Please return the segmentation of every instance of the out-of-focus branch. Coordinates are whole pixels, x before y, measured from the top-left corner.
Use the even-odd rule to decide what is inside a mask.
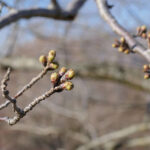
[[[18,32],[19,28],[19,24],[18,21],[15,25],[14,23],[14,26],[13,26],[11,31],[10,32],[7,37],[7,38],[6,42],[7,40],[6,45],[7,45],[6,47],[5,54],[4,52],[3,56],[7,57],[11,56],[15,48],[15,47],[17,44],[18,33],[20,32]]]
[[[62,9],[61,8],[58,2],[56,1],[58,0],[51,0],[51,3],[50,7],[53,8],[58,9],[58,11]]]
[[[33,86],[36,82],[42,78],[43,78],[43,77],[48,71],[48,67],[45,67],[42,71],[41,73],[40,73],[35,77],[26,85],[18,92],[17,93],[14,97],[14,99],[16,99],[21,96],[24,92]],[[7,100],[4,104],[0,105],[0,110],[8,106],[11,102],[10,100]],[[5,79],[8,79],[6,81],[8,81],[10,72],[10,70],[8,70],[7,74],[5,74],[9,76]],[[8,85],[6,83],[4,84],[3,81],[5,81],[5,80],[2,80],[2,84],[3,88],[5,84],[6,85]],[[6,92],[6,86],[4,90],[1,90],[4,91],[5,90]]]
[[[15,9],[2,0],[0,0],[0,5],[3,7],[4,6],[9,9],[12,10],[10,9]]]
[[[107,0],[95,0],[97,4],[99,11],[100,14],[105,21],[109,24],[113,31],[117,33],[119,35],[124,37],[128,43],[130,47],[134,52],[138,53],[143,56],[143,57],[147,59],[146,60],[150,62],[150,50],[145,48],[139,44],[129,32],[122,27],[112,15],[107,5]]]
[[[119,149],[124,148],[130,148],[139,147],[137,148],[142,147],[149,146],[150,144],[150,136],[143,136],[145,137],[135,138],[127,138],[116,141],[112,141],[105,144],[104,145],[104,150],[115,150],[119,148]]]
[[[130,139],[124,146],[128,148],[138,147],[143,146],[149,146],[150,144],[150,136],[145,136],[143,137]]]
[[[60,128],[51,126],[42,128],[43,127],[37,127],[34,125],[32,126],[31,124],[30,126],[21,124],[19,125],[17,125],[11,128],[11,130],[16,131],[27,132],[31,134],[34,134],[40,136],[56,135],[62,134],[67,136],[72,139],[77,141],[83,144],[89,141],[89,140],[88,136],[84,135],[84,134],[72,131],[68,131],[66,132],[65,130],[65,132],[61,129]]]
[[[136,124],[131,126],[118,131],[113,132],[100,137],[95,139],[90,142],[89,142],[82,146],[77,149],[78,150],[89,150],[94,148],[103,146],[108,143],[114,140],[118,140],[128,137],[133,134],[138,133],[136,132],[141,132],[145,131],[150,130],[150,123],[143,123],[139,124]]]
[[[87,0],[74,0],[72,1],[71,1],[66,10],[59,9],[59,11],[58,12],[58,8],[32,8],[28,9],[18,10],[11,12],[7,15],[3,17],[0,18],[0,29],[8,25],[21,19],[29,19],[33,17],[43,17],[50,18],[58,20],[66,20],[70,21],[74,20],[78,13],[80,9],[84,4]]]
[[[80,9],[84,4],[87,0],[72,0],[67,7],[67,9],[66,10],[72,13],[73,17],[74,16],[77,14]]]
[[[82,113],[84,112],[73,111],[69,109],[67,109],[58,105],[57,105],[53,103],[47,102],[49,103],[46,103],[42,105],[44,108],[44,109],[48,109],[48,110],[56,113],[57,114],[64,116],[68,118],[72,118],[77,120],[81,122],[85,121],[87,116],[84,114]]]
[[[71,67],[74,67],[77,73],[76,74],[77,76],[86,78],[90,78],[98,80],[109,80],[123,84],[124,84],[132,88],[139,89],[145,91],[150,91],[150,87],[148,82],[147,81],[143,79],[143,75],[141,71],[141,70],[134,68],[121,65],[120,65],[117,63],[104,62],[100,64],[83,65],[77,66],[76,65]],[[2,68],[6,68],[9,66],[14,69],[18,70],[40,70],[41,68],[41,67],[37,61],[31,58],[21,57],[17,58],[18,57],[10,58],[4,58],[0,59],[0,67]]]

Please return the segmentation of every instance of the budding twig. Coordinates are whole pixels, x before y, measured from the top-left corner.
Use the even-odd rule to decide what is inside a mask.
[[[119,42],[119,40],[115,40],[115,43],[113,44],[112,45],[113,48],[118,48],[118,51],[121,52],[126,53],[124,54],[135,53],[133,51],[128,44],[124,37],[122,37],[121,37]]]
[[[7,99],[7,100],[4,104],[0,105],[0,109],[2,109],[6,107],[11,103],[14,111],[16,112],[16,114],[13,118],[5,117],[1,117],[0,120],[2,121],[6,121],[9,125],[13,125],[17,123],[22,118],[38,104],[42,101],[49,97],[53,94],[57,92],[61,92],[64,90],[71,90],[73,87],[73,83],[67,80],[71,80],[74,76],[75,74],[73,70],[71,69],[68,70],[64,67],[61,68],[58,73],[56,72],[52,73],[50,77],[51,82],[53,86],[52,88],[40,96],[36,98],[27,106],[23,109],[22,109],[19,107],[18,107],[16,99],[21,96],[22,96],[23,93],[29,89],[47,73],[48,71],[57,69],[58,68],[58,64],[54,62],[54,58],[56,57],[56,52],[53,50],[51,50],[46,58],[44,55],[40,56],[39,61],[43,64],[44,68],[42,72],[31,80],[28,84],[23,87],[13,98],[9,96],[9,92],[7,89],[7,82],[9,81],[10,69],[8,69],[6,74],[4,77],[4,78],[1,83],[2,83],[1,88],[3,93],[3,97]]]

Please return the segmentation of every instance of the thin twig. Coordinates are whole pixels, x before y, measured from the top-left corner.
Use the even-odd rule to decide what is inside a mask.
[[[11,70],[12,69],[8,68],[6,73],[2,81],[1,80],[1,85],[2,95],[5,99],[6,93],[8,93],[7,86],[7,82],[8,82],[10,78],[9,78],[11,71]]]
[[[52,88],[50,90],[46,92],[42,95],[36,98],[27,106],[26,106],[22,112],[23,113],[18,113],[17,115],[12,118],[5,117],[1,118],[0,119],[1,120],[2,120],[6,121],[9,125],[13,125],[20,121],[21,117],[22,118],[30,111],[38,104],[42,101],[49,97],[60,89],[62,88],[59,86],[58,87]]]
[[[41,73],[40,73],[35,77],[27,84],[14,96],[14,99],[17,99],[19,97],[26,91],[30,88],[38,81],[42,78],[43,78],[43,77],[48,71],[48,67],[45,67]],[[5,87],[5,85],[8,85],[4,82],[9,81],[5,79],[8,79],[6,77],[9,76],[8,77],[8,78],[9,79],[10,69],[9,69],[6,74],[6,76],[2,81],[2,86],[0,87]],[[6,102],[0,105],[0,110],[4,109],[6,107],[11,103],[10,100],[7,100]],[[4,91],[4,89],[1,90]]]
[[[43,17],[50,18],[58,20],[65,20],[70,21],[74,20],[77,15],[79,11],[87,0],[74,0],[70,2],[70,3],[66,9],[61,11],[58,11],[58,9],[50,8],[35,8],[25,9],[13,11],[3,17],[0,18],[0,29],[10,24],[22,19],[29,19],[33,17]]]
[[[16,99],[21,96],[24,92],[30,88],[38,81],[42,78],[43,78],[43,76],[47,73],[49,68],[47,67],[45,67],[41,73],[40,73],[35,77],[26,85],[16,94],[14,98]]]

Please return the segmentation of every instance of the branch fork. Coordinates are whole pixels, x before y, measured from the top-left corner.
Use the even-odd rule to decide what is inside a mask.
[[[56,58],[56,53],[54,50],[50,50],[50,51],[47,56],[44,55],[40,56],[39,60],[42,64],[44,67],[41,73],[40,73],[35,77],[26,85],[13,97],[12,98],[9,94],[9,90],[7,90],[8,81],[10,80],[10,76],[11,70],[9,67],[1,83],[1,88],[3,97],[8,100],[6,102],[0,105],[0,110],[4,109],[5,108],[10,104],[12,104],[12,107],[14,111],[16,114],[13,118],[6,117],[2,117],[1,116],[0,121],[4,121],[8,123],[9,125],[13,125],[20,121],[20,119],[24,117],[30,111],[42,101],[46,99],[56,92],[61,92],[64,90],[70,90],[73,88],[73,84],[70,80],[74,77],[75,74],[73,70],[71,69],[68,70],[64,67],[63,67],[58,71],[60,72],[53,72],[50,77],[51,82],[52,84],[52,88],[51,88],[43,94],[41,96],[37,97],[29,104],[24,108],[20,108],[17,104],[17,98],[18,98],[23,95],[24,92],[28,90],[37,82],[46,75],[48,71],[52,71],[58,68],[58,63],[54,62],[55,56]]]

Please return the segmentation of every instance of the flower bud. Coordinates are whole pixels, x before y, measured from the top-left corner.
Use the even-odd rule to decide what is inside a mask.
[[[56,72],[55,72],[51,74],[50,79],[52,83],[56,83],[59,77],[59,74]]]
[[[144,24],[143,26],[142,24],[141,29],[143,32],[146,32],[147,28]]]
[[[72,89],[73,89],[74,86],[72,82],[67,81],[62,84],[62,88],[69,91]]]
[[[120,41],[121,43],[125,43],[125,38],[123,37],[121,37]]]
[[[70,69],[66,72],[65,77],[65,78],[71,80],[75,75],[75,73],[73,69]]]
[[[56,51],[54,50],[50,50],[48,54],[48,57],[47,58],[49,62],[52,62],[56,56]]]
[[[150,66],[145,64],[143,67],[144,72],[145,72],[149,69],[150,69],[149,67]]]
[[[56,63],[50,63],[49,67],[51,67],[49,68],[54,70],[58,68],[59,66],[59,64],[55,62]]]
[[[45,67],[47,63],[47,59],[46,56],[42,55],[39,57],[39,62],[41,62]]]
[[[50,50],[48,54],[49,55],[53,55],[55,58],[56,54],[56,51],[54,50]]]
[[[119,47],[118,50],[119,52],[123,52],[124,50],[124,48],[123,47]]]
[[[129,51],[131,50],[128,49],[124,50],[124,52],[125,54],[129,54],[131,52]]]
[[[116,44],[112,44],[112,46],[113,48],[117,48],[119,46]]]
[[[150,77],[150,75],[148,73],[144,75],[144,79],[149,79]]]
[[[55,57],[51,55],[51,57],[49,54],[47,58],[48,62],[52,62],[53,61]]]
[[[62,67],[59,71],[59,75],[62,76],[66,73],[67,70],[66,67]]]

